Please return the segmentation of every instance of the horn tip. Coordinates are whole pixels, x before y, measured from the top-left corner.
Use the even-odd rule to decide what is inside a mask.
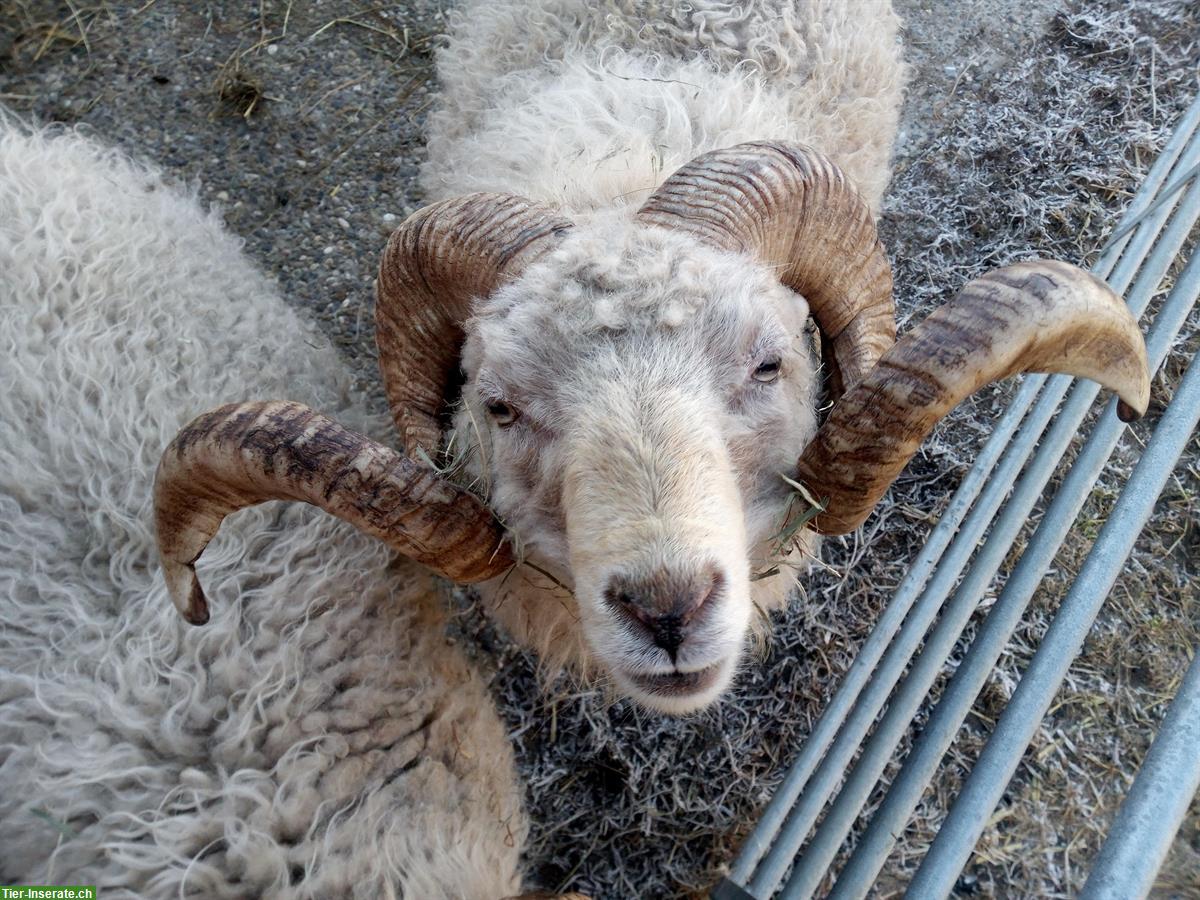
[[[1144,403],[1140,409],[1136,408],[1125,401],[1119,399],[1117,405],[1117,414],[1120,421],[1127,423],[1131,423],[1140,419],[1145,413],[1147,407]]]
[[[188,598],[187,608],[183,610],[184,619],[190,624],[198,626],[207,624],[210,618],[207,600],[197,580],[195,580],[194,586]]]
[[[207,599],[192,565],[163,560],[164,575],[168,590],[175,607],[186,621],[193,625],[204,625],[209,621],[210,615]]]
[[[1144,416],[1148,409],[1150,397],[1151,381],[1145,356],[1144,344],[1139,341],[1141,349],[1138,360],[1136,382],[1124,389],[1117,391],[1117,416],[1123,423],[1130,423],[1136,421]]]

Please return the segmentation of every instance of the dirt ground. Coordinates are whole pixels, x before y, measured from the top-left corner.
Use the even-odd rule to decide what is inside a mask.
[[[372,282],[384,237],[422,201],[415,184],[424,116],[438,89],[430,55],[446,20],[437,0],[385,5],[356,0],[185,2],[170,0],[0,0],[0,103],[42,121],[83,126],[197,185],[293,303],[309,312],[379,399],[372,331]],[[516,744],[534,827],[527,862],[535,880],[613,898],[691,896],[711,885],[735,851],[927,533],[1014,389],[985,389],[940,428],[860,534],[825,546],[826,568],[812,574],[803,597],[778,619],[761,661],[716,710],[684,721],[662,719],[563,682],[540,691],[533,661],[485,624],[463,598],[455,626],[470,635]],[[923,315],[984,269],[1037,254],[1088,264],[1198,86],[1200,7],[1194,0],[898,0],[913,76],[881,229],[895,266],[901,322]],[[1200,443],[1194,439],[955,891],[962,896],[1053,897],[1078,894],[1104,832],[1200,639]],[[1199,340],[1200,317],[1194,315],[1155,386],[1151,415],[1128,435],[899,843],[876,894],[893,897],[916,866],[1045,628]],[[1194,804],[1159,880],[1161,896],[1200,897],[1200,805]]]

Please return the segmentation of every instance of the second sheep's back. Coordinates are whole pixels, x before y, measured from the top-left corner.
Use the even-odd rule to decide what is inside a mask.
[[[873,0],[754,0],[736,4],[719,0],[667,3],[652,0],[553,0],[531,4],[516,0],[465,3],[451,13],[449,38],[438,54],[439,103],[428,119],[428,160],[421,173],[429,201],[476,191],[505,191],[552,203],[573,216],[611,206],[638,206],[669,174],[704,152],[753,140],[787,140],[809,145],[837,162],[877,212],[887,181],[907,68],[900,58],[899,21],[889,4]]]

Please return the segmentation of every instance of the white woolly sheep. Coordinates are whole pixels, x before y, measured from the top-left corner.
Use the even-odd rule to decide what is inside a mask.
[[[391,238],[380,270],[376,323],[385,388],[410,457],[406,460],[296,406],[273,417],[228,408],[197,422],[167,451],[159,475],[159,536],[172,593],[183,615],[201,623],[207,607],[191,566],[226,512],[271,496],[316,502],[453,578],[479,582],[488,611],[548,661],[606,673],[620,690],[650,707],[676,714],[702,708],[730,684],[755,614],[783,604],[822,533],[844,533],[858,526],[942,415],[985,382],[1035,368],[1093,376],[1121,393],[1128,416],[1144,409],[1149,389],[1141,337],[1119,298],[1083,272],[1061,263],[1027,263],[986,275],[896,344],[890,268],[873,222],[886,181],[903,79],[894,13],[881,0],[763,0],[669,4],[631,0],[499,0],[459,9],[439,61],[444,93],[430,120],[429,159],[422,177],[434,204],[412,215]],[[495,515],[475,506],[462,485],[484,496]],[[440,456],[444,479],[416,461]],[[822,391],[832,410],[819,425]]]
[[[385,424],[367,416],[334,352],[288,309],[213,215],[149,170],[78,136],[32,133],[0,115],[0,635],[0,883],[92,883],[106,896],[499,898],[519,890],[518,859],[526,832],[511,750],[482,683],[443,632],[443,613],[426,575],[411,563],[393,566],[387,549],[315,510],[271,504],[233,521],[213,558],[224,562],[213,581],[218,594],[241,597],[205,631],[184,631],[165,596],[155,556],[150,486],[161,447],[189,416],[216,401],[261,391],[300,398],[376,434]]]

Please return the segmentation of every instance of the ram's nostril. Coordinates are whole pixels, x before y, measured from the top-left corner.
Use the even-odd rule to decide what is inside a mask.
[[[641,596],[629,593],[623,593],[621,599],[622,603],[628,611],[629,614],[644,625],[652,627],[656,617],[653,601],[647,596]]]
[[[605,602],[618,617],[641,626],[654,643],[668,652],[672,659],[698,621],[724,590],[726,578],[717,565],[698,567],[687,573],[665,569],[658,570],[648,577],[636,578],[616,575],[604,592]]]
[[[611,584],[604,592],[605,603],[618,615],[647,624],[653,617],[645,598],[642,597],[631,588],[624,588]]]

